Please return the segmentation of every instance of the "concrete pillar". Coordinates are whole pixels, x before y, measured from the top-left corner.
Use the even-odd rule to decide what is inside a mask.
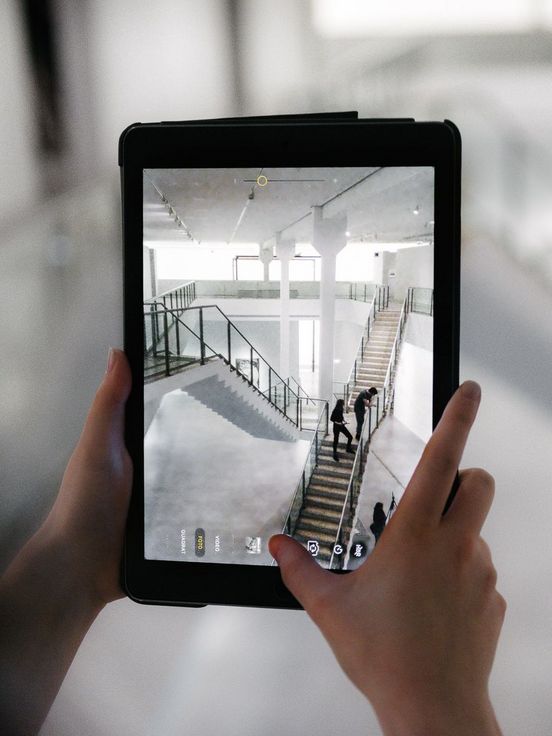
[[[268,283],[269,280],[269,266],[273,258],[273,245],[259,244],[259,258],[263,265],[263,280]]]
[[[280,375],[284,380],[288,378],[290,374],[290,306],[289,283],[289,261],[295,256],[295,240],[282,240],[279,234],[277,234],[276,241],[276,255],[281,263],[280,296]]]
[[[320,310],[319,369],[319,387],[318,394],[320,398],[331,400],[333,389],[334,348],[335,322],[335,290],[336,256],[347,244],[346,232],[347,228],[347,213],[341,213],[329,218],[323,218],[322,207],[316,205],[313,209],[313,235],[312,244],[321,257]]]

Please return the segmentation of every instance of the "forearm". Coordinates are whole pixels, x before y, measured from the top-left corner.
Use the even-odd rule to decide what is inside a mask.
[[[58,691],[77,650],[87,631],[102,607],[100,602],[92,599],[86,587],[87,581],[79,579],[71,563],[72,552],[45,525],[27,544],[12,563],[0,582],[0,655],[3,663],[0,678],[0,720],[4,725],[4,734],[11,736],[27,735],[37,733]]]

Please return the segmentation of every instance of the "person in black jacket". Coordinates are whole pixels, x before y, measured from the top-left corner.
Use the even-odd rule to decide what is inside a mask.
[[[356,438],[358,441],[361,435],[366,409],[370,407],[373,397],[377,395],[379,391],[374,387],[362,390],[357,397],[354,404],[354,409],[357,421]]]
[[[343,433],[347,438],[348,442],[346,451],[353,454],[355,451],[352,446],[352,435],[346,427],[344,417],[344,399],[338,399],[330,417],[333,424],[333,433],[334,437],[333,442],[333,458],[335,461],[339,461],[339,457],[337,451],[338,442],[340,433]]]
[[[373,514],[373,522],[370,526],[370,529],[374,535],[376,544],[377,543],[385,527],[387,519],[386,514],[383,508],[383,504],[381,502],[377,502],[374,507]]]

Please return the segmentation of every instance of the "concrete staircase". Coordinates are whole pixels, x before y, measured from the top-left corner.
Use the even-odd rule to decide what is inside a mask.
[[[361,390],[374,386],[381,393],[385,379],[391,355],[393,345],[400,318],[401,309],[399,305],[390,305],[389,309],[378,312],[370,331],[370,337],[364,348],[363,360],[360,355],[357,365],[356,382],[352,388],[349,401],[349,409],[353,408],[356,397]]]
[[[302,434],[291,420],[285,417],[268,399],[253,388],[246,379],[234,370],[222,359],[212,359],[202,366],[195,364],[177,375],[144,385],[144,396],[147,413],[153,417],[161,398],[165,392],[178,388],[214,412],[255,437],[280,441],[293,442],[301,438]],[[155,396],[149,397],[154,392]]]
[[[294,535],[297,540],[306,545],[309,540],[316,540],[319,544],[318,561],[325,563],[329,562],[335,544],[341,516],[353,467],[355,455],[345,452],[345,438],[341,436],[338,448],[339,462],[333,461],[333,435],[327,435],[322,444],[318,462],[305,494],[305,502],[298,519]],[[401,309],[399,305],[392,304],[389,309],[378,312],[370,331],[370,337],[364,348],[363,361],[360,357],[357,366],[357,379],[352,389],[348,409],[352,410],[356,397],[361,390],[375,386],[381,395],[400,318]],[[350,526],[344,525],[342,538],[346,549],[351,530]],[[349,427],[354,435],[354,425]]]
[[[340,436],[340,445],[338,446],[339,462],[333,461],[333,436],[327,435],[320,448],[319,461],[311,478],[305,497],[305,503],[301,511],[293,537],[305,545],[310,540],[317,540],[320,546],[317,560],[321,562],[329,562],[335,542],[355,456],[354,454],[346,453],[344,438]],[[351,529],[344,529],[346,540]]]

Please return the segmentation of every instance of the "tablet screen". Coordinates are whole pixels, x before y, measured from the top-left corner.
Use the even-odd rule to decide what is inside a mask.
[[[145,557],[154,560],[261,565],[274,564],[267,546],[270,536],[283,531],[300,541],[324,568],[353,570],[370,554],[398,504],[432,429],[434,168],[428,167],[259,168],[149,169],[143,171],[144,466]]]

